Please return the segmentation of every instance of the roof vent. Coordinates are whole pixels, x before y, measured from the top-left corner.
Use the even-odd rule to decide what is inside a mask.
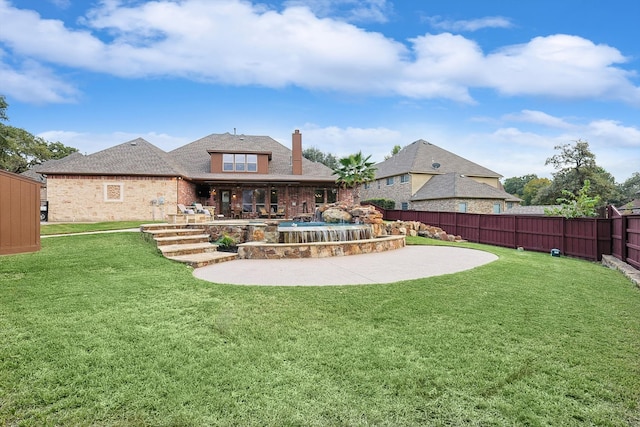
[[[133,146],[136,146],[137,144],[137,140],[136,142],[135,140],[131,142],[132,147]]]
[[[435,162],[432,163],[432,167],[433,169],[437,169],[441,166],[440,163],[436,162]]]

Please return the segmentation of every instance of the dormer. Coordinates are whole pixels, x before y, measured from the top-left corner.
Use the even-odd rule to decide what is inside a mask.
[[[263,174],[268,174],[269,162],[272,158],[272,152],[243,150],[239,151],[219,150],[208,150],[210,157],[210,167],[211,173],[232,173]]]

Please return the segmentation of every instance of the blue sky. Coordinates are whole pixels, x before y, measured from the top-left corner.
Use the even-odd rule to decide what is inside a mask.
[[[505,178],[533,173],[549,178],[552,170],[543,163],[556,152],[554,146],[587,139],[598,163],[622,182],[640,170],[640,2],[633,0],[547,0],[525,1],[495,0],[425,0],[421,1],[337,0],[240,1],[236,0],[112,0],[90,1],[54,0],[0,0],[0,93],[7,97],[9,124],[90,153],[140,137],[168,151],[212,133],[233,132],[271,136],[289,147],[293,130],[301,129],[304,145],[341,156],[360,151],[379,162],[396,145],[404,146],[422,138],[502,174]]]

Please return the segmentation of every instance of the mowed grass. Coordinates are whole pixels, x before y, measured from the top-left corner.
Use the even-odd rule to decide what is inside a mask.
[[[640,291],[620,273],[586,261],[493,247],[466,245],[496,253],[500,260],[463,273],[383,285],[332,287],[249,287],[222,285],[196,280],[188,267],[162,258],[137,232],[45,238],[39,253],[0,257],[0,425],[105,425],[126,426],[257,425],[353,426],[470,425],[587,425],[620,426],[640,424]],[[427,239],[411,238],[411,243],[428,244]]]
[[[70,234],[86,232],[95,232],[104,231],[123,230],[133,228],[138,228],[143,224],[158,222],[160,221],[115,221],[111,222],[76,223],[41,223],[41,235],[48,236],[48,235],[65,234]]]

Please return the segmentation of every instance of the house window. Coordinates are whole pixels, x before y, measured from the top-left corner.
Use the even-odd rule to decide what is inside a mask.
[[[242,195],[242,210],[244,213],[253,212],[253,190],[243,190]]]
[[[386,180],[386,185],[393,185],[394,183],[394,177],[388,177]]]
[[[257,155],[253,154],[223,154],[223,172],[257,172]]]
[[[458,206],[458,211],[461,213],[466,213],[467,211],[467,203],[465,202],[460,202]]]
[[[123,202],[123,184],[105,183],[103,188],[104,196],[104,202]]]
[[[402,202],[401,205],[401,209],[404,210],[408,210],[408,202]]]
[[[364,189],[368,189],[370,188],[370,184],[371,183],[367,182],[365,183],[364,184]]]
[[[234,155],[232,154],[223,154],[223,171],[230,172],[234,170]]]
[[[257,170],[257,155],[253,154],[248,154],[246,157],[247,168],[245,169],[249,172],[256,172]]]
[[[409,182],[409,174],[403,174],[402,176],[401,174],[401,178],[400,182],[402,183],[406,183]]]
[[[513,202],[507,202],[507,209],[509,209],[513,208],[514,204]]]
[[[493,213],[496,214],[502,213],[501,212],[501,204],[499,203],[494,203],[493,206]]]
[[[262,212],[263,209],[265,213],[267,208],[266,203],[266,193],[265,189],[256,189],[254,192],[255,200],[256,212]]]

